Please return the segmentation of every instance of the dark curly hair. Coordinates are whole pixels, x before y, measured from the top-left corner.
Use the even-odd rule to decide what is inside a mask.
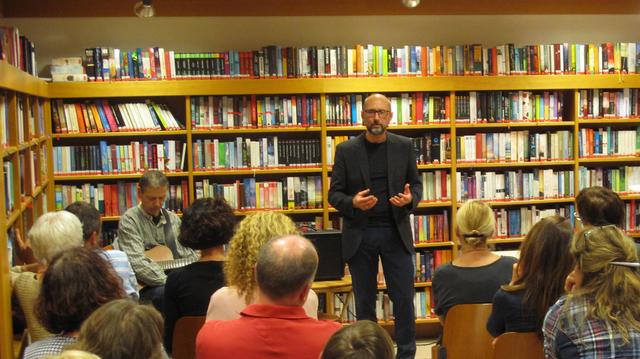
[[[192,205],[184,211],[180,228],[179,241],[183,246],[198,250],[199,249],[205,249],[226,244],[232,237],[236,220],[233,210],[224,199],[216,198],[202,198],[194,201]]]
[[[53,333],[61,333],[74,331],[79,329],[82,323],[91,313],[102,305],[112,300],[126,297],[121,281],[110,264],[97,252],[81,247],[77,247],[55,255],[43,276],[41,289],[35,305],[35,314],[46,329]]]

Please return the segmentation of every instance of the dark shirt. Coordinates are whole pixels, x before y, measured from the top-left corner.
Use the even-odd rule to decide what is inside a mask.
[[[459,267],[450,263],[440,266],[435,272],[432,284],[435,303],[435,313],[439,316],[445,317],[448,310],[454,305],[461,304],[491,303],[494,295],[501,285],[509,283],[512,276],[512,266],[517,260],[512,257],[501,257],[493,263],[479,267]]]
[[[374,195],[378,200],[375,206],[368,211],[368,226],[391,226],[393,222],[391,208],[389,201],[390,196],[388,188],[388,175],[387,152],[387,142],[379,143],[372,143],[365,140],[365,145],[367,153],[371,183],[370,194]]]
[[[523,302],[524,290],[512,291],[506,291],[499,289],[495,294],[493,301],[492,312],[487,323],[487,330],[494,338],[506,332],[541,332],[541,326],[537,322],[535,310],[525,308]]]
[[[165,287],[164,307],[165,325],[165,347],[167,352],[171,353],[172,336],[176,321],[181,317],[186,316],[202,316],[206,315],[211,295],[217,290],[225,285],[224,278],[222,261],[205,261],[201,262],[196,262],[182,268],[171,271],[168,275]]]

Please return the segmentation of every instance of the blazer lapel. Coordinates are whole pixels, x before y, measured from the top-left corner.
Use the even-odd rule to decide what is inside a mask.
[[[392,196],[396,194],[395,189],[396,191],[398,187],[394,184],[394,179],[399,178],[393,170],[398,168],[397,163],[397,154],[400,153],[398,148],[396,148],[397,143],[394,138],[392,133],[387,132],[387,159],[388,187],[389,195]]]
[[[358,145],[355,152],[357,162],[359,163],[360,170],[363,178],[363,182],[366,188],[371,189],[370,174],[369,168],[368,159],[365,146],[365,138],[363,133],[358,138]]]

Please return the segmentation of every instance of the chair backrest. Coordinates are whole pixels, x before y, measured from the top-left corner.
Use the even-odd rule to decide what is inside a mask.
[[[178,319],[174,328],[172,343],[172,359],[191,359],[195,358],[195,343],[197,334],[205,322],[205,316],[186,316]]]
[[[493,339],[486,329],[486,324],[492,309],[492,304],[487,303],[485,304],[466,304],[456,305],[449,309],[445,319],[442,344],[446,349],[446,355],[447,359],[491,359],[493,350],[492,345]]]
[[[514,358],[525,359],[544,359],[544,353],[542,340],[540,338],[536,333],[532,332],[523,333],[507,332],[497,337],[495,341],[493,359],[500,359]]]

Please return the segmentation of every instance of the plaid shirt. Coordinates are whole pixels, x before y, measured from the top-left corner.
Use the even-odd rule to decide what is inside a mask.
[[[66,346],[72,344],[76,342],[76,338],[61,335],[58,335],[37,341],[26,347],[24,355],[24,359],[38,359],[48,357],[48,356],[60,354]]]
[[[115,248],[126,253],[130,263],[134,271],[138,281],[150,286],[160,286],[165,284],[166,276],[160,266],[145,256],[144,252],[152,248],[157,245],[167,245],[165,238],[164,226],[166,221],[163,215],[157,224],[153,222],[153,218],[149,215],[138,205],[127,210],[121,218],[119,222],[118,231],[118,236],[114,244]],[[181,222],[180,218],[173,212],[167,211],[170,218],[172,228],[176,236],[175,241],[178,253],[180,258],[185,258],[198,257],[192,249],[184,247],[177,240]]]
[[[587,310],[587,305],[585,300],[581,298],[575,298],[566,306],[566,296],[559,299],[549,310],[545,318],[543,328],[545,357],[548,359],[575,357],[590,359],[619,358],[640,358],[640,332],[629,328],[630,343],[624,345],[620,335],[612,331],[604,321],[590,318],[586,318]],[[574,354],[567,357],[567,353]]]

